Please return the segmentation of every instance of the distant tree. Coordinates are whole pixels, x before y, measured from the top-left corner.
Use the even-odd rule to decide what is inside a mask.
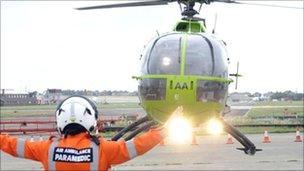
[[[256,92],[252,95],[255,97],[261,97],[263,95],[261,93],[257,92]]]
[[[293,92],[289,90],[287,91],[281,92],[277,92],[273,93],[270,97],[271,99],[284,100],[303,100],[303,93],[301,93]]]

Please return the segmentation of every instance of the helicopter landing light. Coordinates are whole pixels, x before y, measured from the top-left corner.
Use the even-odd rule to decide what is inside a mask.
[[[223,127],[221,122],[215,119],[211,119],[211,121],[210,119],[207,125],[207,129],[208,133],[215,135],[218,135],[223,131]]]
[[[169,66],[171,62],[171,59],[168,57],[164,57],[162,60],[163,65],[165,66]]]
[[[177,118],[173,118],[169,124],[169,134],[168,138],[173,142],[171,143],[178,144],[185,144],[190,142],[191,141],[192,133],[192,128],[191,124],[188,120],[183,117],[175,117]]]

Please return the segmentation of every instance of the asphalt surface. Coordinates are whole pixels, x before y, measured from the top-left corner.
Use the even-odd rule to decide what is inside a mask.
[[[201,136],[196,138],[199,145],[190,145],[190,142],[183,145],[175,145],[170,141],[167,140],[165,146],[158,146],[147,153],[123,164],[112,167],[112,170],[304,170],[303,165],[303,142],[294,142],[295,137],[295,133],[290,133],[286,134],[270,134],[272,142],[268,144],[262,144],[263,134],[254,134],[248,135],[248,138],[252,140],[258,148],[264,149],[253,156],[246,155],[241,151],[234,149],[242,146],[234,140],[234,144],[225,144],[227,138],[225,135],[219,136]],[[1,163],[0,170],[43,170],[42,166],[40,163],[28,160],[12,157],[2,152],[1,153]]]

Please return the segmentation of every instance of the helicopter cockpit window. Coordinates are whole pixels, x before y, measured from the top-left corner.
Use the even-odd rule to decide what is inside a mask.
[[[161,37],[157,40],[156,41],[151,49],[149,56],[147,60],[147,66],[146,64],[148,74],[180,74],[180,57],[181,35],[179,34],[172,34]]]
[[[224,60],[227,60],[227,55],[223,45],[218,40],[213,37],[202,35],[189,35],[188,37],[186,55],[186,59],[185,74],[190,75],[211,76],[224,77],[228,77],[227,65]]]
[[[212,44],[214,53],[215,68],[214,72],[214,76],[221,77],[228,77],[228,67],[227,62],[228,56],[226,51],[225,46],[223,42],[211,37],[209,38],[208,38]]]
[[[208,76],[212,75],[214,64],[212,53],[213,53],[210,44],[200,35],[189,35],[188,40],[186,54],[186,61],[185,74],[190,75],[201,75]]]
[[[151,49],[153,46],[156,39],[155,37],[150,43],[146,46],[145,47],[142,54],[140,59],[141,61],[141,73],[146,74],[148,73],[147,68],[147,62],[149,58],[151,50]]]
[[[166,96],[166,79],[152,78],[148,78],[140,81],[139,88],[140,95],[141,100],[165,100]]]
[[[210,81],[198,80],[197,83],[197,101],[204,102],[215,102],[224,104],[227,96],[228,88],[228,84],[226,83]]]

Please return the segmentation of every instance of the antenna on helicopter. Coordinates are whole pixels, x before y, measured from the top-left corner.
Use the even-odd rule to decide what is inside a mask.
[[[215,13],[215,17],[214,26],[212,32],[214,35],[215,33],[215,32],[217,21],[217,13]]]
[[[201,3],[199,8],[198,12],[200,12],[202,7],[203,3]]]
[[[229,74],[229,76],[237,77],[236,78],[235,89],[237,89],[238,81],[238,77],[239,77],[243,76],[239,74],[239,60],[237,63],[237,70],[235,74]]]
[[[239,73],[239,60],[237,63],[237,67],[236,78],[235,90],[237,89],[238,81],[238,77],[241,76],[237,73]]]
[[[182,6],[180,2],[178,1],[179,6],[180,8],[180,12],[182,12]]]

